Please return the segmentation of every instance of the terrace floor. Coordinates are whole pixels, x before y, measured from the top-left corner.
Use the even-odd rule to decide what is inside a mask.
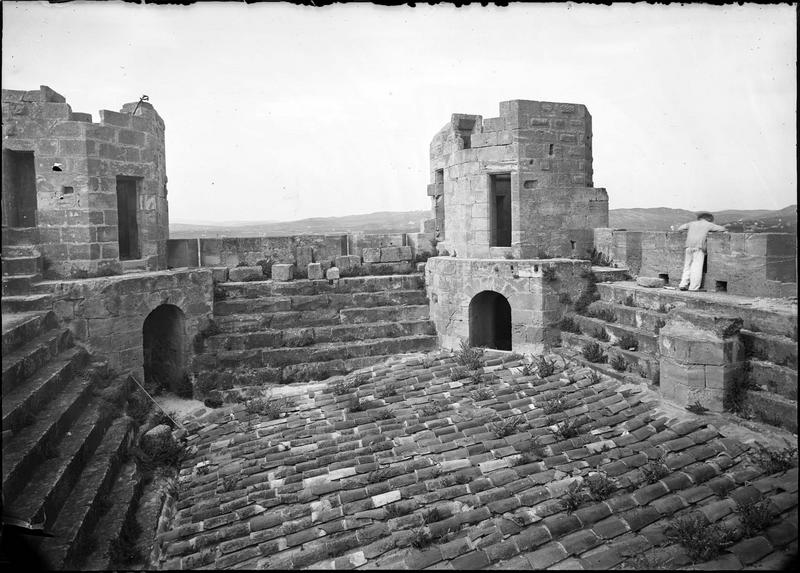
[[[754,432],[725,416],[692,414],[660,402],[656,392],[608,378],[594,379],[589,369],[552,357],[560,366],[551,376],[524,375],[522,362],[511,354],[487,354],[484,367],[474,376],[457,365],[453,353],[398,356],[378,366],[325,382],[279,390],[291,400],[283,401],[277,392],[265,403],[280,413],[278,419],[249,412],[244,404],[213,411],[201,409],[185,419],[191,455],[183,464],[177,486],[165,505],[157,539],[161,569],[433,568],[592,569],[635,568],[780,569],[797,551],[798,467],[769,474],[752,441],[769,442],[772,449],[797,445],[797,435]],[[699,547],[710,547],[716,524],[735,531],[716,555],[699,556],[693,565],[690,551],[671,538],[670,522],[697,517]],[[765,526],[741,518],[759,500],[775,517]]]

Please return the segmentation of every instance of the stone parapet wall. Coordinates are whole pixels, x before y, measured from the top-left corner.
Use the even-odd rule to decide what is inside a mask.
[[[139,237],[138,252],[147,270],[166,269],[166,241],[168,237],[168,215],[165,162],[164,123],[151,104],[143,101],[132,116],[136,103],[125,104],[120,112],[100,110],[100,123],[93,123],[91,114],[73,112],[64,97],[43,85],[39,91],[2,90],[3,150],[33,152],[36,178],[36,224],[39,228],[45,275],[54,278],[63,278],[117,274],[122,271],[118,241],[117,176],[135,179],[137,188],[137,221]]]
[[[727,293],[748,296],[783,297],[797,296],[796,237],[790,234],[776,233],[709,233],[707,241],[706,275],[704,281],[706,290],[713,291],[724,287]],[[610,257],[617,265],[629,267],[631,275],[649,277],[668,276],[670,285],[677,286],[681,276],[683,267],[686,232],[668,231],[630,231],[596,228],[594,232],[594,248]]]
[[[254,266],[267,262],[293,264],[301,274],[310,263],[320,263],[324,270],[338,265],[337,259],[350,256],[366,263],[393,263],[414,260],[418,257],[426,258],[435,252],[432,233],[418,233],[372,234],[356,233],[329,235],[303,235],[275,237],[172,239],[167,241],[168,266],[172,268],[191,267],[221,267]]]

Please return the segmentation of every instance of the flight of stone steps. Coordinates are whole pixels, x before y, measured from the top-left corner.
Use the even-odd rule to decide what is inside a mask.
[[[588,316],[572,315],[581,329],[581,334],[562,332],[562,340],[565,347],[577,352],[588,342],[597,342],[608,355],[608,363],[591,366],[609,375],[632,382],[658,383],[658,332],[667,320],[667,312],[678,307],[694,310],[741,317],[744,323],[740,336],[746,350],[750,388],[747,401],[755,416],[763,421],[797,432],[797,347],[796,308],[788,304],[754,304],[753,299],[728,295],[711,298],[698,294],[640,287],[632,282],[597,283],[600,299],[589,306]],[[628,371],[622,373],[614,370],[609,364],[616,355],[621,355],[628,365]],[[636,340],[637,348],[634,352],[615,345],[625,334]],[[597,335],[604,331],[609,341],[598,340]]]
[[[41,253],[36,245],[38,241],[38,228],[15,228],[3,227],[2,232],[2,313],[49,309],[52,303],[52,296],[48,294],[31,294],[33,284],[42,280],[43,267]]]
[[[364,367],[396,354],[431,350],[436,347],[437,339],[434,327],[430,320],[423,274],[349,277],[333,281],[315,280],[240,282],[219,283],[215,289],[214,320],[219,332],[205,339],[205,352],[195,357],[194,368],[199,378],[217,370],[243,367],[253,369],[265,383],[286,383],[318,380]]]
[[[122,414],[119,406],[130,389],[127,376],[116,376],[99,363],[91,363],[85,351],[74,346],[70,331],[59,326],[55,314],[49,311],[2,314],[2,477],[3,515],[32,524],[42,524],[54,537],[22,536],[50,569],[80,569],[92,562],[99,570],[111,566],[107,555],[110,543],[118,536],[139,491],[135,464],[126,458],[134,432],[131,419]]]

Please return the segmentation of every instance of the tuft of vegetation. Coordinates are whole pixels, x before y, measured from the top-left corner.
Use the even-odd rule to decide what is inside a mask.
[[[589,259],[591,262],[592,266],[610,267],[614,266],[614,261],[609,256],[604,253],[597,250],[595,247],[590,250],[585,251],[589,254]]]
[[[624,301],[624,306],[630,307],[634,307],[636,306],[633,295],[629,294]]]
[[[602,376],[597,372],[593,370],[589,373],[588,378],[591,383],[592,384],[596,384],[602,381]]]
[[[560,304],[567,305],[568,305],[572,304],[572,300],[571,295],[567,292],[561,292],[558,299]]]
[[[666,325],[666,321],[660,318],[656,320],[654,327],[654,332],[655,334],[659,334],[661,329]]]
[[[519,427],[524,423],[525,419],[521,414],[510,418],[503,419],[490,423],[490,428],[499,438],[503,438],[519,431]]]
[[[624,349],[634,351],[638,350],[639,344],[638,339],[634,336],[628,333],[619,338],[615,344],[617,346]]]
[[[560,412],[567,409],[567,403],[564,398],[564,394],[557,394],[552,398],[537,402],[537,406],[542,408],[546,416],[549,415]]]
[[[752,456],[755,463],[764,469],[765,473],[772,474],[787,471],[796,465],[796,461],[798,449],[795,447],[790,447],[779,449],[770,449],[756,442]]]
[[[565,420],[556,426],[555,435],[562,440],[570,439],[580,435],[578,419],[571,419]]]
[[[581,352],[583,357],[588,361],[592,363],[604,363],[607,361],[607,357],[598,343],[594,342],[587,342],[582,348]]]
[[[173,390],[176,395],[181,398],[190,399],[193,397],[193,386],[190,378],[188,373],[184,373],[178,380],[174,385],[174,389]]]
[[[269,395],[264,397],[258,397],[245,401],[245,408],[248,413],[267,417],[270,419],[277,419],[287,414],[296,407],[296,399],[292,397],[274,397]]]
[[[686,407],[686,410],[691,412],[695,414],[701,415],[710,410],[705,407],[699,402],[700,401],[696,399],[694,403]]]
[[[481,385],[484,381],[483,376],[480,372],[476,370],[470,376],[470,382],[473,384]]]
[[[671,473],[665,462],[665,455],[663,454],[656,459],[650,461],[641,467],[641,472],[645,480],[649,484],[654,484]]]
[[[627,369],[627,362],[622,355],[616,355],[611,359],[610,364],[614,370],[621,372],[625,372]]]
[[[582,273],[581,277],[587,279],[587,286],[583,289],[579,298],[575,303],[573,308],[577,314],[585,314],[590,304],[601,297],[600,296],[597,290],[597,277],[592,271]]]
[[[475,370],[481,368],[483,365],[483,356],[484,352],[482,348],[470,346],[466,340],[462,340],[460,348],[455,354],[456,362],[470,370]]]
[[[240,476],[237,474],[233,474],[228,476],[223,477],[218,487],[218,492],[224,493],[227,492],[234,491],[240,480]]]
[[[495,396],[494,392],[489,388],[485,386],[482,386],[472,391],[470,394],[473,400],[477,402],[494,398]]]
[[[565,332],[569,332],[577,334],[581,334],[581,330],[579,324],[572,317],[568,316],[564,316],[559,323],[560,329]]]
[[[332,394],[339,396],[344,395],[348,393],[353,390],[356,386],[353,381],[338,380],[331,386]]]
[[[697,515],[692,515],[679,518],[672,521],[665,532],[668,539],[681,544],[687,550],[687,554],[694,563],[708,561],[717,557],[727,547],[735,541],[735,532],[724,526],[716,523],[708,524],[704,519]]]
[[[468,377],[468,370],[464,366],[458,365],[451,368],[450,375],[451,381],[456,381]]]
[[[370,400],[360,398],[357,396],[353,396],[350,400],[348,406],[349,411],[354,413],[357,412],[362,412],[370,408],[372,404]]]
[[[774,521],[777,516],[771,506],[769,501],[765,499],[759,502],[751,500],[740,505],[738,511],[740,518],[743,537],[748,538],[752,537],[762,531]]]
[[[585,500],[585,495],[581,485],[579,482],[575,481],[569,486],[565,495],[561,500],[562,508],[570,514],[577,510]]]
[[[433,403],[427,404],[421,408],[421,413],[425,416],[432,416],[447,410],[450,406],[446,403],[441,401],[434,401]]]
[[[601,328],[597,330],[592,333],[592,336],[598,340],[605,342],[607,342],[610,340],[609,336],[604,328],[601,327]]]
[[[395,518],[403,516],[408,514],[413,511],[413,504],[404,504],[394,503],[386,506],[385,507],[386,514],[388,518]]]
[[[557,365],[555,360],[548,360],[545,356],[541,356],[536,358],[536,369],[537,375],[541,378],[546,378],[556,373],[557,371]]]
[[[411,545],[417,549],[423,549],[429,546],[433,543],[433,538],[428,529],[426,528],[416,528],[412,530]]]
[[[373,419],[376,421],[383,420],[387,420],[394,419],[395,415],[388,409],[383,409],[373,414]]]
[[[544,282],[550,283],[558,281],[557,272],[555,266],[542,266],[542,278]]]
[[[605,472],[597,472],[597,473],[589,476],[584,483],[588,488],[590,494],[593,500],[598,501],[602,501],[609,498],[617,489],[617,485],[613,480],[609,478]]]

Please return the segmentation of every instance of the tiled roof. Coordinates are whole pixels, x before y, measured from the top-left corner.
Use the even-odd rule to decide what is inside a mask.
[[[776,517],[769,526],[746,537],[739,533],[705,568],[740,568],[756,564],[778,567],[797,546],[797,468],[768,476],[751,458],[746,445],[724,436],[698,416],[670,420],[633,390],[623,390],[615,379],[594,379],[588,369],[575,365],[543,379],[523,373],[520,360],[489,358],[480,376],[452,380],[464,374],[451,353],[399,358],[299,395],[288,412],[276,419],[249,413],[244,405],[216,411],[188,423],[191,458],[183,464],[175,497],[166,506],[159,542],[162,568],[489,568],[678,568],[692,565],[687,550],[668,536],[667,524],[678,517],[697,516],[710,532],[710,523],[738,526],[743,503],[767,498]]]

